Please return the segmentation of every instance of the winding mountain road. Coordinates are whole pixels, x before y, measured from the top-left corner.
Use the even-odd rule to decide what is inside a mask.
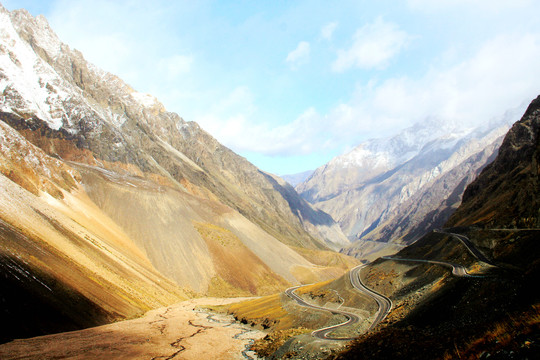
[[[369,331],[379,324],[389,313],[392,307],[392,302],[389,298],[370,289],[363,284],[361,280],[360,273],[361,269],[368,265],[359,265],[351,270],[349,274],[351,283],[353,287],[361,292],[374,299],[377,303],[379,308],[375,318],[368,330]]]
[[[286,290],[285,294],[302,306],[313,309],[331,312],[332,314],[343,315],[348,319],[345,322],[316,330],[312,332],[312,336],[322,339],[329,340],[351,340],[356,338],[337,338],[328,336],[329,333],[341,327],[351,325],[359,322],[360,318],[354,313],[336,309],[332,309],[314,305],[308,303],[294,292],[302,286],[295,286]],[[362,283],[360,275],[361,270],[368,265],[359,265],[352,269],[349,274],[351,284],[357,290],[375,300],[379,306],[375,318],[367,331],[370,331],[377,326],[380,322],[384,320],[391,310],[392,306],[392,301],[387,297],[368,288]],[[473,275],[469,274],[464,266],[457,264],[433,260],[398,258],[388,256],[384,256],[383,259],[398,261],[420,262],[436,264],[452,268],[452,274],[461,277],[473,277],[477,278],[484,276]],[[496,266],[493,262],[484,255],[466,236],[441,230],[434,230],[436,232],[453,236],[465,245],[469,252],[479,260],[491,265]]]
[[[359,316],[353,313],[341,310],[327,308],[310,304],[308,303],[295,293],[295,290],[302,286],[297,286],[289,288],[285,292],[285,294],[294,300],[300,305],[309,308],[331,312],[332,314],[343,315],[348,319],[345,322],[327,327],[316,330],[312,332],[312,336],[322,339],[329,340],[350,340],[355,339],[355,337],[347,338],[337,338],[329,336],[328,337],[328,333],[338,328],[354,324],[359,322],[360,320]]]
[[[384,256],[381,258],[388,260],[396,261],[415,262],[419,262],[435,264],[440,265],[447,267],[452,267],[452,274],[459,277],[463,277],[480,278],[485,276],[473,275],[469,274],[464,266],[457,264],[446,262],[431,260],[418,259],[400,258],[388,256]]]
[[[328,336],[329,333],[339,328],[357,323],[360,321],[359,316],[353,313],[336,309],[332,309],[314,305],[308,303],[295,293],[295,290],[301,287],[301,285],[299,286],[291,287],[285,291],[285,294],[302,306],[309,308],[331,312],[333,314],[343,315],[348,319],[345,322],[316,330],[312,332],[312,336],[322,339],[329,340],[344,340],[346,341],[356,339],[356,337],[342,338],[337,338]],[[372,330],[376,326],[387,316],[390,311],[392,306],[392,302],[389,298],[366,287],[362,282],[360,276],[360,270],[368,265],[359,265],[352,269],[349,274],[350,280],[353,287],[362,293],[374,299],[378,305],[378,309],[375,318],[368,331]]]
[[[454,237],[460,241],[469,251],[469,252],[479,260],[483,262],[493,266],[498,266],[489,259],[472,243],[468,237],[460,234],[449,232],[442,230],[434,230],[434,232],[449,235]]]

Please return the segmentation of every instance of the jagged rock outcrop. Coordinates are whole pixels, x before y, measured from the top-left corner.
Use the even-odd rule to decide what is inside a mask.
[[[375,357],[390,358],[411,357],[423,359],[447,358],[532,358],[538,351],[538,305],[540,298],[534,284],[540,275],[538,215],[540,207],[539,198],[540,102],[540,95],[529,106],[522,118],[513,125],[506,135],[495,158],[465,190],[462,202],[441,231],[431,232],[398,253],[393,259],[379,259],[368,266],[365,278],[375,291],[381,291],[393,300],[392,319],[383,327],[360,338],[341,354],[331,358],[350,359]],[[471,273],[482,269],[477,279],[467,279],[451,276],[438,265],[416,264],[403,259],[429,259],[467,266]],[[468,239],[467,248],[454,234],[460,234],[462,239]],[[422,298],[422,294],[431,287],[430,294]],[[471,248],[476,248],[474,257]]]
[[[516,122],[505,137],[496,160],[485,168],[475,181],[468,186],[463,196],[462,204],[449,220],[446,226],[466,226],[474,225],[492,228],[538,228],[540,224],[540,185],[539,180],[540,140],[540,95],[529,106],[520,121]]]

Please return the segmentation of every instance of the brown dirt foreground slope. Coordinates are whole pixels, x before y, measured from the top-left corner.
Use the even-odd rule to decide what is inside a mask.
[[[243,353],[253,340],[263,337],[264,333],[234,322],[230,316],[212,314],[195,310],[198,305],[223,305],[244,299],[238,298],[229,299],[203,298],[185,301],[175,305],[150,311],[143,317],[135,319],[83,330],[14,341],[0,346],[0,358],[5,360],[10,359],[57,359],[61,358],[78,359],[170,359],[174,357],[181,359],[244,359]],[[253,358],[258,359],[250,350],[247,354]]]

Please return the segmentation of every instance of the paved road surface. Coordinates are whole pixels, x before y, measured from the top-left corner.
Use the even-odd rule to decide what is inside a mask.
[[[356,338],[336,338],[328,336],[328,333],[338,328],[358,323],[360,319],[356,314],[342,310],[326,308],[310,304],[305,301],[299,296],[294,291],[302,286],[295,286],[286,290],[285,294],[294,300],[300,305],[309,308],[331,312],[333,314],[343,315],[348,319],[345,322],[313,331],[312,335],[320,339],[333,340],[351,340]],[[351,283],[354,288],[372,298],[376,301],[379,307],[374,320],[368,330],[369,331],[378,325],[389,313],[392,307],[392,302],[389,298],[366,287],[361,281],[360,272],[366,265],[359,265],[351,270],[349,274]],[[452,274],[462,277],[483,277],[481,276],[470,275],[462,265],[432,260],[396,258],[385,256],[384,259],[398,261],[409,261],[431,263],[453,268],[452,269]],[[440,230],[434,230],[436,232],[453,236],[463,243],[472,254],[479,260],[488,264],[496,265],[490,260],[479,250],[475,246],[466,236],[459,234],[447,232]]]
[[[368,265],[360,265],[350,270],[350,280],[353,287],[372,298],[376,301],[379,307],[375,319],[372,324],[368,330],[369,331],[371,330],[377,325],[387,316],[391,309],[392,305],[392,301],[387,297],[372,290],[368,288],[363,284],[361,280],[360,273],[361,269]]]
[[[445,230],[435,230],[434,232],[450,235],[456,238],[466,246],[470,253],[474,256],[479,260],[483,262],[493,266],[498,266],[495,264],[489,259],[472,243],[468,237],[463,235],[444,231]]]
[[[341,310],[327,308],[310,304],[308,303],[295,293],[295,290],[302,286],[296,286],[290,288],[285,291],[285,294],[297,302],[299,305],[310,308],[320,310],[331,312],[332,314],[336,314],[345,316],[348,319],[343,323],[331,326],[316,330],[312,332],[312,336],[322,339],[331,340],[351,340],[357,337],[347,338],[337,338],[329,336],[328,337],[328,333],[342,327],[354,324],[359,322],[360,320],[359,316],[353,313]]]
[[[439,261],[431,260],[418,259],[400,258],[388,256],[383,256],[382,258],[387,260],[398,261],[421,262],[426,263],[430,263],[444,266],[452,268],[452,274],[459,277],[468,277],[479,278],[484,276],[477,275],[473,275],[469,274],[464,266],[457,264]]]

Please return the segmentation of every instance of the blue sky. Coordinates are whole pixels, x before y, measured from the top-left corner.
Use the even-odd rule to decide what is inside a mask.
[[[264,170],[279,174],[296,173],[315,168],[369,138],[389,136],[410,125],[429,117],[470,125],[486,122],[507,110],[529,101],[540,93],[540,24],[536,15],[540,13],[540,2],[532,0],[511,0],[305,1],[212,1],[82,0],[32,1],[0,0],[7,9],[25,8],[35,15],[44,14],[63,42],[83,52],[88,61],[119,76],[138,91],[150,93],[187,121],[196,121],[220,141]]]

